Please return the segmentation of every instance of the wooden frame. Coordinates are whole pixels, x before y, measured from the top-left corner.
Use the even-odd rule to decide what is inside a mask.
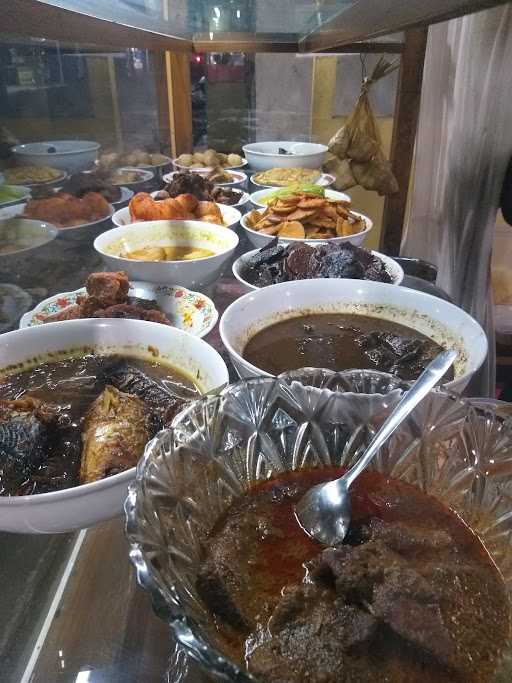
[[[424,61],[427,38],[427,29],[415,29],[407,32],[402,57],[395,105],[390,160],[400,189],[397,194],[386,197],[382,219],[380,247],[383,252],[392,255],[399,255],[405,217],[416,133],[419,114]]]

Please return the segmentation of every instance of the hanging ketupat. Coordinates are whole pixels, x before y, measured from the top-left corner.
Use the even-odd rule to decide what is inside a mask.
[[[368,93],[370,85],[398,68],[398,63],[390,63],[381,58],[376,65],[370,78],[363,78],[361,92],[354,110],[344,126],[329,141],[329,151],[332,155],[324,165],[324,170],[336,176],[334,187],[339,190],[345,190],[358,184],[368,190],[375,191],[382,195],[395,194],[399,188],[389,162],[386,158],[382,149],[382,143],[376,121],[369,102]]]

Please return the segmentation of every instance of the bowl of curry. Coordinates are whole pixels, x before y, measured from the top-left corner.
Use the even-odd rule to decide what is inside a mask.
[[[400,398],[407,385],[392,375],[369,371],[334,372],[312,369],[292,372],[277,378],[255,378],[234,383],[218,396],[199,399],[176,417],[171,429],[160,433],[147,447],[125,505],[131,558],[140,584],[151,592],[158,614],[170,622],[181,651],[170,672],[170,679],[198,675],[197,662],[212,680],[270,683],[347,683],[351,682],[488,683],[511,679],[511,490],[509,455],[512,444],[511,424],[489,409],[481,412],[454,395],[433,391],[399,428],[371,467],[351,488],[352,524],[344,543],[328,549],[307,537],[295,520],[294,505],[309,487],[336,477],[358,460],[372,436]]]
[[[389,372],[406,381],[416,379],[432,357],[442,349],[453,348],[459,351],[451,375],[446,375],[448,389],[461,391],[485,359],[487,352],[487,339],[480,325],[462,309],[428,294],[382,282],[344,278],[321,279],[317,278],[274,284],[246,294],[231,304],[222,315],[219,328],[222,341],[240,377],[276,375],[303,367],[324,367],[334,371],[365,369]]]

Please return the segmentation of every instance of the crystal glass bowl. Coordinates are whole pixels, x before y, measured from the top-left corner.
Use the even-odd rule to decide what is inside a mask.
[[[170,680],[185,680],[187,665],[193,667],[189,681],[200,680],[198,665],[209,677],[205,680],[254,681],[252,677],[223,655],[212,619],[196,593],[195,583],[201,555],[201,543],[218,517],[251,483],[288,470],[327,465],[349,465],[358,459],[372,435],[397,402],[407,385],[388,374],[366,371],[333,372],[322,370],[300,370],[275,378],[255,378],[234,383],[217,396],[203,397],[178,415],[171,430],[162,431],[147,447],[125,505],[131,560],[135,566],[139,583],[151,593],[157,613],[169,623],[180,646],[172,659]],[[405,422],[375,459],[373,467],[388,475],[412,483],[455,509],[482,539],[504,577],[509,593],[512,586],[512,422],[496,415],[492,405],[478,409],[453,394],[432,392]],[[512,643],[495,681],[511,681]]]

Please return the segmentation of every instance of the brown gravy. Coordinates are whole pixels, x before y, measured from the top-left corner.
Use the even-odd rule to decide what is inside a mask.
[[[204,545],[204,561],[196,585],[206,606],[215,615],[220,648],[264,683],[340,683],[360,681],[371,683],[484,683],[492,678],[510,634],[510,609],[504,581],[480,541],[452,510],[413,486],[370,470],[363,473],[351,488],[353,522],[345,543],[336,549],[324,549],[302,532],[294,516],[294,504],[311,485],[340,476],[337,467],[298,471],[254,486],[218,519]]]
[[[20,431],[28,424],[24,417],[21,421],[0,424],[0,495],[21,495],[41,493],[64,489],[78,484],[82,445],[81,435],[85,417],[90,406],[108,384],[113,384],[124,379],[118,369],[116,377],[109,375],[109,367],[126,361],[131,368],[136,368],[147,381],[150,391],[162,389],[169,394],[170,409],[177,411],[184,402],[198,397],[199,393],[191,381],[170,366],[155,362],[118,356],[105,356],[89,354],[79,358],[70,358],[55,362],[44,363],[20,373],[0,377],[0,399],[14,400],[30,396],[41,401],[58,415],[48,428],[47,448],[43,463],[20,484],[18,476],[11,480],[6,473],[11,470],[2,466],[4,456],[10,458],[9,445],[18,440]],[[118,388],[127,393],[133,393],[128,385],[119,384]],[[155,429],[161,426],[153,414]],[[154,406],[149,409],[154,413]]]
[[[319,367],[337,371],[352,369],[371,369],[392,373],[404,380],[415,380],[433,357],[442,350],[441,346],[424,335],[401,324],[367,316],[350,314],[312,314],[284,320],[261,330],[249,340],[243,351],[243,357],[253,365],[274,375],[287,371],[307,367]],[[445,376],[445,382],[453,379],[453,368]]]

